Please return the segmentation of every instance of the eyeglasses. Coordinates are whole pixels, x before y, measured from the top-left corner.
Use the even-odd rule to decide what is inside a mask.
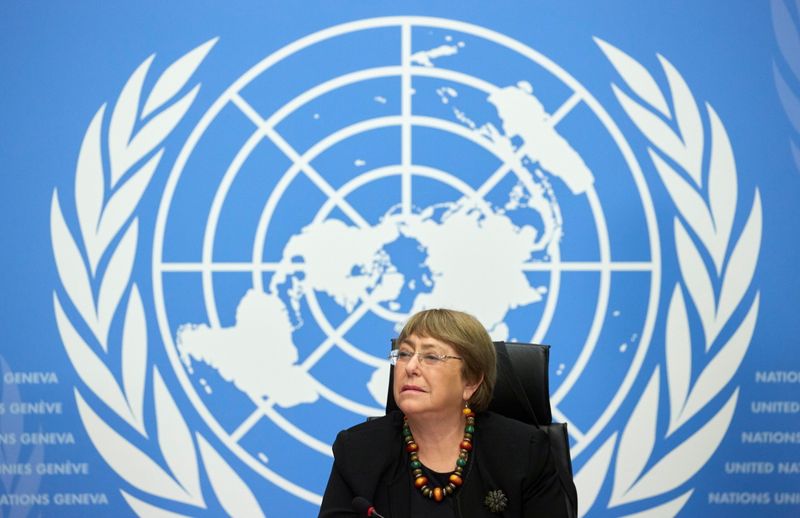
[[[434,366],[442,364],[449,359],[463,360],[463,358],[449,355],[438,355],[430,352],[426,353],[419,352],[403,351],[395,349],[391,351],[388,357],[391,365],[406,364],[416,355],[420,364],[426,366]]]

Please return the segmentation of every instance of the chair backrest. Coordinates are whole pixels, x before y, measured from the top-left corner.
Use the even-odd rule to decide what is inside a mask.
[[[547,432],[550,440],[551,450],[566,498],[570,517],[577,517],[577,494],[574,486],[569,441],[566,423],[553,423],[549,397],[549,356],[550,346],[535,344],[494,342],[497,353],[497,380],[489,410],[520,421],[537,426]],[[386,413],[398,409],[393,393],[393,369],[391,369],[386,406]],[[392,348],[396,347],[393,339]]]
[[[549,377],[548,370],[550,345],[495,342],[497,354],[497,380],[489,410],[520,421],[536,425],[546,425],[552,423],[552,417],[549,398]]]

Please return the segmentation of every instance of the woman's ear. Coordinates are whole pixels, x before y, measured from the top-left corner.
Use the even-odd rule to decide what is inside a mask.
[[[465,382],[462,398],[465,401],[469,401],[469,400],[478,388],[483,381],[484,378],[482,374],[477,381],[473,383]]]

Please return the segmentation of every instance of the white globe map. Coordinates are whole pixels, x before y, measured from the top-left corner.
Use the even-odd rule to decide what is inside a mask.
[[[447,19],[387,18],[346,24],[306,37],[265,59],[235,82],[204,116],[182,150],[166,188],[154,236],[154,287],[159,326],[178,380],[206,423],[241,460],[276,486],[308,502],[319,503],[331,457],[330,444],[337,430],[383,412],[387,390],[389,341],[410,314],[429,307],[451,307],[474,314],[497,340],[562,341],[552,404],[555,419],[570,422],[574,455],[589,446],[625,398],[650,342],[658,292],[658,237],[649,196],[632,154],[608,115],[573,78],[544,57],[501,35]],[[392,30],[400,49],[376,39],[390,53],[398,50],[399,65],[366,66],[311,82],[275,104],[271,69],[315,46]],[[614,147],[603,152],[616,157],[615,190],[629,189],[624,203],[615,202],[608,218],[596,174],[560,126],[584,105],[582,116],[599,120],[596,132]],[[536,65],[538,72],[522,71],[511,81],[494,84],[470,71],[470,50],[487,42]],[[612,380],[603,390],[583,392],[595,414],[571,415],[570,390],[581,380],[600,345],[625,358],[597,371]],[[616,260],[610,235],[620,223],[641,225],[650,235]],[[350,96],[346,106],[362,106],[367,116],[331,108],[339,91]],[[565,291],[578,312],[559,319],[556,309]],[[630,311],[634,323],[623,327],[607,324],[623,310]],[[558,78],[558,96],[538,91],[549,75]],[[248,236],[247,259],[235,259],[239,237]],[[464,143],[464,148],[444,146],[450,136]],[[237,124],[243,128],[242,137],[231,137]],[[396,85],[375,81],[398,78]]]
[[[540,301],[547,287],[530,285],[525,269],[537,252],[549,252],[557,247],[560,227],[556,200],[548,199],[546,186],[520,165],[520,179],[503,207],[493,207],[473,194],[458,201],[434,206],[406,215],[396,206],[374,226],[358,227],[337,219],[323,219],[290,238],[283,251],[281,262],[267,292],[251,290],[239,303],[234,327],[215,329],[191,324],[178,331],[178,345],[185,363],[191,366],[191,360],[205,361],[252,398],[272,399],[281,408],[315,401],[317,397],[307,371],[297,365],[299,355],[293,342],[290,309],[299,314],[300,301],[307,294],[325,293],[349,313],[362,304],[394,321],[403,322],[399,300],[403,291],[416,292],[407,314],[434,307],[460,308],[473,314],[486,326],[495,340],[508,340],[509,331],[504,321],[509,310]],[[513,154],[511,138],[520,137],[527,159],[541,155],[543,169],[567,180],[574,193],[582,193],[592,181],[592,175],[575,152],[547,121],[548,116],[526,82],[517,87],[507,87],[489,97],[503,122],[504,132],[484,126],[481,131]],[[393,261],[388,247],[400,239],[411,240],[424,257],[420,265],[425,272],[403,272]],[[368,388],[378,403],[385,404],[387,371],[380,367]],[[534,211],[543,224],[541,229],[530,224],[516,226],[507,214],[514,211]],[[497,243],[503,243],[502,253],[497,253]],[[281,292],[288,292],[287,301],[281,299]]]

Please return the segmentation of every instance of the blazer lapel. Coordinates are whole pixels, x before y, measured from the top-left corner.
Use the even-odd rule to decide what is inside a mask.
[[[483,478],[488,475],[485,470],[481,470],[480,464],[476,461],[479,459],[472,458],[473,462],[467,478],[460,490],[459,501],[459,506],[462,518],[484,517],[486,509],[483,503],[485,489],[488,481]]]
[[[490,512],[484,501],[490,491],[503,489],[492,475],[492,470],[488,469],[486,460],[492,455],[492,445],[481,441],[481,436],[477,434],[474,437],[474,447],[470,466],[464,484],[461,489],[460,501],[461,517],[466,518],[491,517],[499,518],[507,515],[503,512],[495,513]]]

